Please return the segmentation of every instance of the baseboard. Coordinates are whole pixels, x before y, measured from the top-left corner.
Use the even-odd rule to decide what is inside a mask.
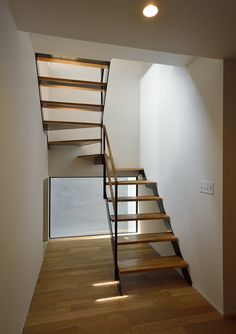
[[[230,318],[228,319],[232,318],[236,318],[236,311],[228,313],[224,313],[223,316],[225,318]]]
[[[218,313],[224,318],[228,318],[228,319],[232,318],[236,318],[236,311],[230,312],[227,313],[220,309],[219,308],[219,307],[214,304],[206,295],[195,286],[193,284],[194,289],[197,290],[198,293],[205,298]]]
[[[43,244],[43,258],[45,255],[47,246],[48,242],[49,241],[44,241]]]
[[[225,316],[223,310],[221,309],[210,300],[202,291],[193,284],[194,285],[192,285],[195,290],[205,299],[206,299],[211,306],[223,317]]]

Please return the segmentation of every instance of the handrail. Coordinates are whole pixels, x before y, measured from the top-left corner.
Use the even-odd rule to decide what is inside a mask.
[[[115,196],[113,190],[112,183],[112,179],[111,181],[112,176],[110,174],[109,168],[106,168],[107,175],[108,179],[109,186],[112,200],[113,208],[114,210],[115,204]],[[105,163],[107,167],[109,164],[109,159],[105,151],[104,153]]]
[[[104,199],[108,200],[107,199],[106,187],[107,183],[107,177],[108,179],[108,183],[112,200],[112,204],[114,213],[114,233],[113,230],[111,220],[110,221],[110,227],[112,244],[114,257],[115,279],[119,281],[118,258],[118,202],[118,183],[117,174],[114,161],[110,143],[107,131],[105,125],[103,125],[103,171],[104,193]],[[115,180],[112,183],[112,177]],[[109,211],[109,207],[107,204],[108,209]],[[113,186],[115,188],[113,191]]]
[[[105,90],[101,89],[101,105],[103,108],[102,112],[101,113],[101,152],[100,150],[101,156],[103,153],[103,147],[102,143],[103,135],[104,117],[105,105],[107,93],[107,89]],[[101,85],[104,84],[105,70],[105,68],[101,68],[101,80],[100,78]],[[110,66],[108,66],[107,69],[107,76],[105,80],[107,84],[108,84],[110,69],[109,71]]]
[[[104,137],[106,138],[104,138],[107,145],[109,156],[111,163],[112,167],[113,177],[115,180],[116,183],[117,181],[117,175],[115,166],[113,157],[111,149],[111,147],[108,135],[106,128],[105,124],[104,126],[103,124]],[[103,151],[106,152],[106,150]]]

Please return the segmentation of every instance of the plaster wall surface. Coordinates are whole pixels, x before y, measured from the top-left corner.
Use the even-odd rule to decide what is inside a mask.
[[[44,181],[48,176],[47,150],[46,137],[43,131],[38,91],[37,78],[34,55],[28,33],[18,32],[7,4],[4,0],[0,0],[0,91],[0,149],[1,153],[0,184],[1,191],[0,196],[0,251],[1,257],[0,296],[0,332],[6,334],[21,334],[39,272],[43,256],[43,193]]]
[[[164,200],[165,209],[171,218],[173,230],[179,239],[182,252],[185,259],[189,264],[194,287],[214,305],[223,314],[223,276],[222,221],[223,139],[223,61],[198,58],[187,67],[156,65],[145,65],[140,90],[140,165],[145,168],[148,178],[157,181],[160,195]],[[213,181],[215,185],[214,196],[200,193],[200,180]]]

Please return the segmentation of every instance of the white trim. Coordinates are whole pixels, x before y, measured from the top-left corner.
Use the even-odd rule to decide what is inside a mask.
[[[223,317],[225,316],[223,310],[221,309],[211,301],[205,293],[204,293],[198,288],[193,284],[192,283],[193,288],[204,298],[208,301],[211,306]]]
[[[223,317],[226,318],[235,318],[236,316],[236,311],[233,311],[235,312],[225,313],[224,312]]]
[[[46,252],[48,241],[43,241],[43,257],[44,257]]]

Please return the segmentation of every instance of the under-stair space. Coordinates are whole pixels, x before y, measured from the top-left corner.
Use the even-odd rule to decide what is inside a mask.
[[[81,59],[67,59],[44,54],[36,54],[39,88],[41,104],[43,124],[44,129],[47,134],[49,149],[54,149],[59,146],[76,146],[78,149],[78,157],[95,159],[101,163],[101,142],[104,108],[109,70],[110,63],[106,61],[102,61]]]

